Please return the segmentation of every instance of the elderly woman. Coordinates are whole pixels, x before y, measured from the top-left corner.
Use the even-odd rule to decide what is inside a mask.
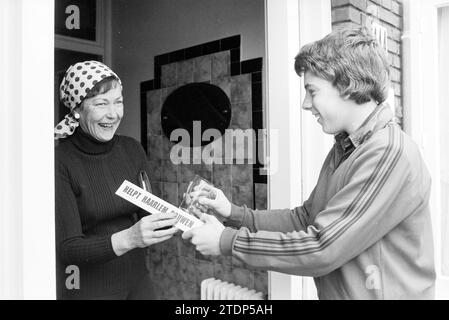
[[[143,170],[148,171],[146,155],[139,143],[131,138],[115,134],[124,113],[121,81],[115,73],[104,64],[93,60],[74,64],[67,70],[60,87],[61,100],[71,111],[55,128],[55,139],[62,139],[55,150],[56,158],[56,239],[57,261],[57,299],[151,299],[152,288],[145,266],[144,247],[170,239],[178,230],[174,225],[176,218],[172,215],[146,215],[133,205],[115,195],[115,191],[125,179],[139,185],[138,174]]]

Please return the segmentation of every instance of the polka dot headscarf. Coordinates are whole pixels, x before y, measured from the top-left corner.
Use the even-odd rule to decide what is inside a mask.
[[[121,82],[118,76],[107,66],[97,61],[87,61],[74,64],[68,68],[60,85],[60,98],[64,105],[70,109],[70,113],[66,115],[64,119],[55,127],[54,132],[55,139],[64,138],[74,133],[79,124],[79,114],[72,112],[81,103],[92,88],[99,82],[105,78],[111,76],[116,77],[121,86]]]

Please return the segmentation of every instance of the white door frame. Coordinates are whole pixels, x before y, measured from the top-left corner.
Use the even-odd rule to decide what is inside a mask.
[[[268,152],[272,164],[270,174],[268,178],[268,208],[292,208],[301,204],[309,195],[317,180],[320,168],[332,142],[332,137],[324,135],[319,127],[310,115],[302,115],[300,106],[305,94],[301,78],[297,76],[294,70],[294,58],[298,52],[300,47],[307,43],[321,38],[331,31],[331,5],[330,0],[320,0],[316,1],[304,0],[265,0],[265,14],[266,60],[267,79],[266,83],[267,103],[267,127],[269,131]],[[306,299],[315,298],[314,286],[310,278],[297,277],[275,272],[269,272],[269,299]]]
[[[404,129],[418,144],[432,176],[432,191],[430,200],[435,247],[435,263],[437,275],[436,295],[437,299],[441,298],[449,299],[449,277],[444,277],[441,272],[442,243],[441,238],[441,224],[442,220],[440,182],[440,138],[439,113],[440,103],[439,99],[438,32],[438,8],[449,5],[449,0],[404,0],[404,31],[402,39],[403,43],[403,69]]]
[[[54,219],[54,157],[53,122],[54,16],[54,2],[50,0],[1,0],[0,5],[0,67],[0,88],[2,93],[0,97],[0,174],[1,178],[0,191],[0,299],[54,299],[56,295]]]

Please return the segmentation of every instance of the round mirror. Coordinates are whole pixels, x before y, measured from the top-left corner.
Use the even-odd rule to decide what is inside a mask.
[[[203,141],[202,137],[204,132],[209,129],[217,129],[222,136],[228,127],[231,119],[231,110],[229,98],[223,90],[217,86],[206,83],[190,83],[174,90],[166,99],[163,103],[161,114],[161,122],[163,131],[166,137],[170,138],[172,132],[177,129],[183,129],[187,131],[189,135],[189,146],[194,147],[206,145],[212,141]],[[201,132],[201,136],[194,140],[194,123],[196,132]],[[180,142],[184,144],[187,141],[180,138],[176,143]]]

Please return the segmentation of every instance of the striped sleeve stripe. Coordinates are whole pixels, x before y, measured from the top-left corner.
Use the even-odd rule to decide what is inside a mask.
[[[319,248],[316,248],[316,243],[314,247],[309,247],[301,249],[295,248],[295,244],[297,246],[298,239],[284,239],[280,241],[272,239],[265,243],[269,243],[269,248],[265,245],[261,245],[258,254],[264,252],[269,255],[275,256],[279,256],[294,255],[312,253],[322,250],[332,243],[328,240],[327,244],[324,240],[320,245],[319,243]],[[360,218],[372,202],[377,194],[381,190],[378,188],[376,193],[371,197],[370,197],[368,202],[365,203],[364,207],[351,222],[343,226],[339,229],[334,234],[335,239],[342,234],[353,224]],[[384,181],[388,177],[390,173],[400,156],[400,153],[398,153],[394,165],[389,167],[388,173],[383,176]],[[246,248],[247,250],[241,252],[250,253],[256,251],[256,246],[253,242],[251,245],[251,249]],[[281,244],[278,242],[284,242],[281,248],[277,249],[273,248],[273,244],[278,246]],[[293,248],[286,249],[285,247],[286,241],[287,240]],[[296,244],[293,242],[290,240],[296,241]],[[266,238],[261,240],[267,240]]]
[[[262,242],[270,243],[272,249],[272,246],[278,244],[279,246],[282,242],[284,244],[289,241],[295,242],[298,247],[305,242],[309,242],[307,240],[303,241],[304,238],[300,239],[292,239],[272,240],[262,239]],[[317,246],[317,239],[322,242],[319,246],[323,245],[325,237],[330,235],[330,231],[323,233],[323,229],[317,236],[309,237],[305,237],[309,240],[312,238],[315,242],[310,244],[315,247]],[[388,168],[392,169],[394,166],[397,161],[393,159],[397,158],[397,160],[402,152],[391,153],[387,150],[385,154],[395,155],[398,157],[391,157],[392,161],[388,161],[388,163],[392,162],[394,165],[387,165],[383,166],[384,161],[382,160],[378,163],[384,168],[388,169]],[[389,173],[385,174],[376,174],[375,176],[383,178],[381,180],[385,180],[389,177]],[[396,144],[396,148],[389,148],[394,149],[399,150],[403,148],[401,146]],[[372,200],[364,203],[362,209],[367,205],[369,206]],[[259,239],[248,239],[250,242],[259,241]],[[382,187],[384,183],[382,181],[377,185]],[[375,199],[371,195],[365,199]],[[389,130],[390,138],[393,133]],[[356,212],[361,212],[362,215],[365,210],[358,211]],[[349,221],[345,221],[345,224],[350,222]],[[380,187],[376,189],[380,191]],[[344,221],[343,219],[339,219],[340,221]],[[348,214],[343,215],[346,217]],[[389,146],[393,146],[390,143]],[[398,142],[401,144],[401,141]],[[341,229],[339,228],[337,231]],[[392,170],[387,170],[390,171]],[[355,206],[350,206],[353,207]]]
[[[342,216],[333,223],[322,230],[320,230],[316,236],[306,237],[299,239],[268,239],[237,237],[233,250],[247,253],[277,255],[293,255],[304,254],[323,250],[332,243],[364,214],[384,185],[398,161],[402,153],[403,147],[403,138],[394,126],[389,126],[389,144],[384,154],[370,177],[360,192]],[[284,247],[291,242],[293,248],[286,248]]]
[[[257,238],[247,239],[250,241],[257,241],[275,244],[281,242],[283,246],[289,242],[293,244],[299,241],[304,242],[311,241],[316,242],[316,240],[323,240],[331,235],[332,229],[336,230],[335,226],[342,222],[344,222],[350,213],[355,211],[352,209],[365,204],[365,202],[359,201],[364,197],[372,197],[371,203],[374,198],[366,191],[368,187],[378,184],[379,182],[373,180],[377,178],[383,185],[382,179],[387,179],[391,171],[386,174],[382,172],[378,174],[375,172],[383,168],[383,171],[393,168],[402,152],[401,144],[403,142],[399,140],[399,144],[396,145],[396,149],[401,152],[392,153],[389,151],[393,149],[393,143],[390,143],[381,159],[377,165],[375,170],[357,196],[347,209],[346,209],[344,214],[329,225],[321,230],[319,230],[316,236],[307,236],[300,239],[284,239],[280,240],[272,239],[265,239]],[[392,157],[386,165],[383,165],[387,155],[392,155]],[[392,138],[393,132],[389,131],[391,142]],[[398,157],[395,161],[394,154]],[[390,165],[390,162],[395,164]],[[377,189],[381,191],[381,188]]]
[[[341,217],[337,219],[327,226],[320,230],[318,232],[316,236],[306,236],[301,238],[301,242],[314,241],[323,239],[327,235],[340,223],[346,219],[346,218],[361,201],[362,197],[366,194],[369,187],[373,185],[373,180],[378,176],[377,174],[390,153],[390,151],[392,148],[392,144],[389,144],[381,159],[378,163],[373,173],[357,195],[345,211]],[[270,243],[274,244],[279,242],[281,240],[256,238],[248,239],[250,241],[257,241]],[[282,239],[282,242],[298,242],[298,239]]]

